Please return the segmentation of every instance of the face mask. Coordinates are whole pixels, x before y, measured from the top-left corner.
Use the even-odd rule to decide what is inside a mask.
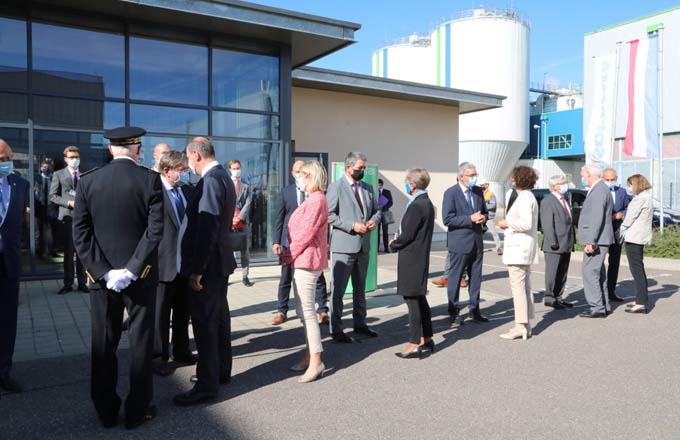
[[[634,195],[632,188],[629,185],[626,190],[627,194],[630,195]]]
[[[514,190],[516,189],[516,185],[515,182],[511,182],[510,184],[510,188]]]
[[[66,159],[66,162],[69,167],[74,168],[78,168],[78,167],[80,163],[80,159],[76,158],[72,158],[74,159]]]
[[[353,170],[353,171],[351,176],[354,181],[357,182],[362,180],[364,176],[364,170]]]
[[[190,180],[189,172],[187,171],[183,171],[179,173],[179,178],[176,184],[176,186],[180,186],[188,184]]]
[[[618,187],[618,184],[615,182],[605,182],[609,189],[614,189]]]
[[[13,161],[10,161],[6,162],[0,162],[0,178],[9,176],[13,171]]]
[[[304,192],[305,190],[306,185],[303,178],[300,174],[296,174],[295,177],[295,183],[296,187],[299,191]]]
[[[410,195],[411,195],[412,191],[410,184],[406,183],[405,184],[405,189],[407,194]]]
[[[46,168],[42,170],[42,174],[47,177],[49,177],[52,173],[51,169],[47,168]]]
[[[561,184],[559,188],[559,192],[564,195],[565,194],[567,193],[568,189],[568,184]]]
[[[190,162],[189,165],[188,165],[191,172],[192,173],[198,175],[198,174],[195,169],[193,165]]]
[[[474,178],[469,178],[467,184],[468,187],[473,187],[475,186],[477,182],[477,178],[476,177]]]
[[[233,169],[235,170],[230,170],[232,176],[238,178],[241,176],[241,169]]]
[[[581,184],[584,188],[588,187],[588,182],[583,178],[581,178]]]

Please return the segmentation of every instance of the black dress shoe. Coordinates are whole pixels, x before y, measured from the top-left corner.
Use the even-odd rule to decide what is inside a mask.
[[[552,301],[544,302],[544,304],[547,308],[548,307],[555,309],[562,309],[566,308],[561,302],[556,300],[557,301]]]
[[[6,391],[12,393],[18,393],[22,392],[22,388],[9,374],[0,375],[0,387]]]
[[[248,277],[244,277],[242,281],[245,286],[247,287],[251,287],[255,284],[251,282]]]
[[[333,333],[331,336],[333,341],[339,343],[351,343],[352,341],[353,340],[344,333],[340,332],[341,333]]]
[[[377,333],[366,326],[362,326],[364,327],[356,327],[352,330],[355,334],[359,334],[372,338],[378,337]]]
[[[206,402],[213,400],[217,397],[217,393],[213,393],[202,391],[200,391],[195,388],[185,393],[176,395],[173,399],[174,404],[178,406],[188,406],[200,404]]]
[[[142,417],[136,420],[130,421],[126,420],[125,425],[125,429],[134,429],[151,420],[156,416],[157,412],[155,405],[150,405],[147,409]]]
[[[164,377],[171,375],[175,372],[175,368],[174,368],[167,364],[167,362],[165,362],[159,363],[161,362],[154,364],[152,368],[153,368],[154,375],[155,374],[159,376]]]
[[[63,295],[65,294],[73,291],[73,287],[71,286],[64,286],[56,293],[59,295]]]
[[[224,376],[220,376],[219,380],[219,384],[225,385],[223,384],[229,384],[232,378]],[[197,375],[192,375],[190,378],[190,382],[192,383],[196,383],[198,382],[198,378]]]
[[[85,285],[79,285],[77,290],[84,293],[89,293],[90,291],[90,289]]]
[[[620,297],[615,294],[613,294],[608,296],[610,302],[622,302],[626,301],[624,299]]]
[[[191,353],[188,354],[180,356],[173,356],[173,361],[184,365],[194,365],[198,361],[198,357],[195,355]]]
[[[646,314],[648,313],[648,309],[647,308],[643,306],[644,307],[632,308],[633,307],[625,309],[626,314],[627,313],[636,314]]]
[[[409,352],[405,354],[401,352],[399,352],[395,353],[396,356],[402,359],[422,359],[430,354],[430,352],[426,351],[423,350],[421,346],[418,346],[418,347]]]
[[[452,326],[459,326],[464,325],[464,322],[465,318],[461,316],[458,309],[457,309],[452,312],[450,312],[449,317],[449,324]]]
[[[473,321],[480,323],[488,323],[489,319],[482,315],[479,309],[474,309],[470,314]]]
[[[558,300],[560,304],[563,308],[573,308],[573,304],[565,301],[561,299]]]
[[[422,345],[422,350],[424,351],[428,351],[433,354],[435,351],[435,344],[433,340],[431,339],[427,341]]]
[[[603,312],[599,312],[583,311],[577,316],[584,318],[605,318],[607,313]]]

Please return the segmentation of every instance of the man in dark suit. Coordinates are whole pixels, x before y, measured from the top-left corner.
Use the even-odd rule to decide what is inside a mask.
[[[230,381],[232,363],[230,318],[227,297],[228,280],[236,266],[229,235],[234,213],[236,194],[233,182],[224,168],[215,158],[214,146],[208,138],[196,137],[188,144],[186,150],[190,168],[201,177],[189,202],[180,231],[180,250],[179,273],[189,279],[190,290],[189,295],[193,329],[199,357],[196,372],[196,383],[190,391],[175,396],[174,403],[181,406],[191,405],[214,399],[220,383],[225,384]]]
[[[129,314],[130,370],[130,391],[125,402],[125,424],[128,429],[134,428],[155,416],[155,407],[151,403],[153,396],[152,363],[154,328],[155,295],[158,279],[157,249],[163,233],[163,196],[159,174],[138,165],[137,161],[142,147],[141,138],[146,132],[139,127],[122,127],[105,131],[104,136],[110,140],[109,150],[114,159],[109,164],[82,175],[78,186],[73,217],[73,226],[76,249],[87,271],[91,286],[92,352],[92,382],[91,395],[100,420],[105,427],[116,426],[121,400],[116,392],[118,373],[116,351],[120,339],[124,308]]]
[[[363,153],[351,152],[345,157],[345,175],[328,186],[327,194],[329,214],[328,222],[331,229],[330,245],[332,272],[331,314],[330,329],[334,342],[351,343],[352,339],[344,333],[342,323],[343,299],[350,276],[352,280],[354,333],[376,338],[378,334],[368,327],[366,323],[367,314],[365,292],[365,287],[369,261],[370,241],[370,231],[374,230],[381,221],[381,214],[371,186],[362,181],[366,167],[367,158]]]
[[[390,191],[384,188],[384,181],[381,179],[378,180],[378,200],[379,210],[383,213],[388,212],[393,205],[393,199]],[[388,233],[388,228],[389,226],[385,215],[381,215],[381,221],[378,226],[378,242],[382,236],[384,251],[386,253],[390,253],[390,249],[388,245],[389,240]]]
[[[177,273],[177,245],[180,226],[185,215],[187,203],[191,196],[193,188],[189,185],[188,164],[186,157],[179,151],[167,151],[158,158],[158,164],[163,190],[164,205],[163,236],[158,248],[159,282],[156,294],[155,336],[154,349],[154,372],[162,376],[170,375],[174,370],[168,366],[169,354],[169,345],[170,317],[172,312],[172,337],[173,359],[177,362],[189,365],[194,363],[189,344],[188,326],[189,322],[189,307],[187,279]]]
[[[77,274],[78,291],[87,292],[85,271],[82,264],[75,251],[72,225],[73,219],[73,213],[77,189],[80,177],[79,165],[80,161],[79,149],[75,146],[67,146],[64,151],[64,160],[68,167],[54,172],[50,190],[50,201],[59,206],[59,212],[58,219],[62,225],[64,237],[64,258],[63,262],[64,284],[57,294],[64,294],[73,290],[74,272],[74,257],[76,261],[75,270]]]
[[[573,304],[563,301],[563,295],[566,284],[571,254],[573,251],[575,238],[571,212],[565,197],[568,187],[566,177],[562,175],[556,175],[549,179],[551,194],[544,197],[540,205],[540,218],[543,231],[543,239],[542,248],[545,258],[545,290],[544,305],[556,309],[572,308]]]
[[[487,318],[482,315],[479,309],[479,305],[483,259],[483,231],[482,227],[487,218],[487,211],[482,189],[476,185],[477,177],[476,166],[468,162],[464,162],[459,165],[458,183],[447,190],[444,195],[442,212],[444,224],[448,227],[447,240],[448,249],[451,254],[451,266],[448,279],[453,280],[460,280],[467,267],[470,278],[468,283],[469,293],[469,298],[468,308],[472,319],[477,322],[488,322]],[[458,282],[448,283],[449,315],[450,324],[463,324],[464,320],[460,315],[460,304],[459,300],[460,286]]]
[[[243,181],[242,176],[242,166],[239,160],[234,159],[229,162],[229,170],[236,194],[235,216],[232,222],[234,230],[246,235],[246,239],[245,246],[241,249],[234,249],[240,253],[242,275],[242,282],[246,287],[250,287],[254,284],[249,280],[250,249],[252,238],[250,226],[253,196],[251,186]]]
[[[295,181],[282,189],[281,198],[274,229],[272,250],[276,255],[280,255],[282,251],[288,248],[288,222],[291,215],[305,199],[305,192],[298,187],[297,182],[301,182],[299,171],[305,161],[299,160],[294,162],[291,173]],[[278,310],[271,325],[279,325],[287,320],[288,305],[293,275],[292,265],[282,265],[278,293]],[[322,272],[317,281],[316,290],[316,298],[318,319],[320,324],[328,324],[327,290],[325,277]]]
[[[13,171],[13,153],[11,147],[4,140],[0,139],[0,388],[10,392],[20,392],[22,387],[10,376],[16,336],[19,289],[19,280],[21,269],[21,244],[22,230],[28,205],[30,186],[29,182]]]
[[[628,205],[632,198],[617,182],[617,172],[612,168],[606,168],[603,172],[603,180],[608,187],[613,200],[612,225],[615,236],[617,235],[627,211]],[[608,265],[607,278],[608,296],[609,300],[615,302],[621,302],[624,300],[616,294],[616,288],[620,263],[622,245],[616,240],[609,246]]]

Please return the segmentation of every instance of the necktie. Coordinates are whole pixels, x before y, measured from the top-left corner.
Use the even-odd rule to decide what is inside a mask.
[[[474,211],[474,207],[472,199],[472,191],[469,189],[467,189],[466,194],[467,202],[470,208],[470,209]]]
[[[305,192],[302,191],[298,191],[299,195],[298,196],[298,206],[299,206],[304,202],[306,197]]]
[[[3,185],[1,179],[0,182],[0,222],[1,224],[3,220],[6,213],[5,203],[4,202]]]
[[[355,197],[359,206],[361,210],[362,214],[364,214],[364,210],[363,206],[359,192],[359,187],[358,183],[353,184],[354,188]]]
[[[179,221],[180,225],[181,224],[185,213],[185,208],[178,188],[174,188],[170,191],[173,193],[173,202],[175,206]]]
[[[566,201],[563,195],[561,198],[561,200],[562,204],[565,211],[567,215],[567,216],[571,218],[571,214],[567,206]]]
[[[74,189],[77,188],[78,182],[79,181],[77,172],[75,170],[73,173],[73,179]]]

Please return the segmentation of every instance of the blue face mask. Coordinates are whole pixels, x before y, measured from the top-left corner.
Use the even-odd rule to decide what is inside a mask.
[[[184,185],[189,184],[190,180],[190,174],[188,171],[184,171],[179,173],[179,178],[177,182],[177,186],[181,186]]]
[[[477,178],[476,177],[474,178],[469,178],[468,183],[467,181],[467,186],[469,187],[473,187],[475,186],[477,182]]]
[[[408,195],[411,195],[412,191],[410,184],[406,183],[405,184],[405,190]]]
[[[567,193],[568,189],[568,184],[561,184],[560,187],[559,192],[564,195],[565,194]]]
[[[618,188],[618,186],[617,182],[605,182],[609,189],[614,189]]]
[[[588,187],[588,182],[583,178],[581,178],[581,184],[584,188]]]
[[[0,178],[9,176],[13,171],[13,161],[10,161],[6,162],[0,162]]]

